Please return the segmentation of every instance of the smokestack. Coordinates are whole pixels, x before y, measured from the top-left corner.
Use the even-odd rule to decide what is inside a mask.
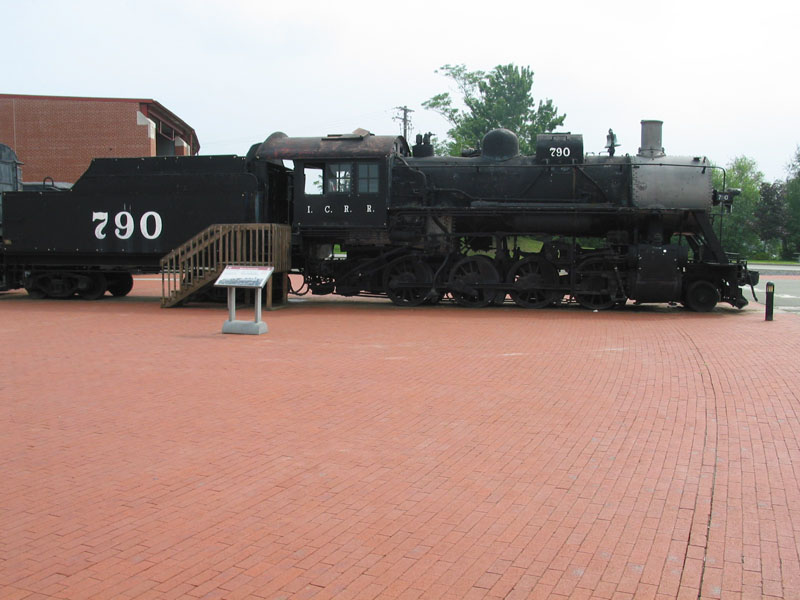
[[[662,129],[663,121],[657,120],[641,120],[641,146],[639,149],[638,156],[651,158],[655,158],[665,156],[664,148],[662,146]]]

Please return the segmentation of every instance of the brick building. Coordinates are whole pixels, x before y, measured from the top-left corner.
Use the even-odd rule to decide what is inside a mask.
[[[44,178],[50,177],[57,183],[74,183],[86,169],[94,157],[124,157],[190,155],[198,154],[199,146],[195,130],[155,100],[145,99],[90,98],[0,94],[0,142],[13,148],[23,164],[24,182],[41,183]]]

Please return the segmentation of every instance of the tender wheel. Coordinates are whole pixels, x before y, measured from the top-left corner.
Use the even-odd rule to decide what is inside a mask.
[[[618,301],[617,294],[618,287],[613,270],[608,264],[606,260],[600,257],[596,257],[585,260],[576,267],[576,287],[579,291],[576,295],[576,299],[580,305],[591,310],[603,310],[608,309],[616,305]]]
[[[429,265],[416,256],[405,256],[392,261],[384,270],[384,289],[394,304],[401,306],[417,306],[423,303],[428,297],[433,285],[433,271]]]
[[[541,257],[531,256],[520,261],[513,265],[508,274],[507,281],[510,286],[510,295],[513,301],[518,305],[525,308],[541,308],[553,304],[558,297],[558,293],[551,288],[558,283],[558,274],[554,266]]]
[[[67,298],[75,294],[78,289],[79,280],[78,277],[71,273],[63,273],[55,272],[53,273],[47,273],[40,275],[35,279],[33,287],[41,290],[48,296],[52,298]]]
[[[718,288],[710,282],[705,280],[699,280],[690,284],[687,289],[685,294],[684,301],[685,306],[691,310],[697,312],[708,312],[712,310],[720,300],[721,296]]]
[[[451,271],[448,286],[455,301],[460,305],[473,308],[485,307],[494,301],[498,293],[503,294],[496,289],[488,289],[482,285],[495,285],[501,282],[501,277],[491,260],[485,256],[470,256],[462,259],[456,263]]]
[[[107,288],[107,284],[105,276],[101,273],[92,273],[92,274],[80,276],[77,291],[80,297],[86,300],[96,300],[102,297],[105,293]]]
[[[114,296],[119,297],[126,296],[133,288],[134,281],[132,275],[129,273],[114,273],[106,275],[108,291]]]

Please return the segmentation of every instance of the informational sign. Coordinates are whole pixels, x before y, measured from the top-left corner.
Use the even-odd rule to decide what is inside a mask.
[[[256,289],[263,288],[273,273],[275,267],[239,266],[226,266],[222,273],[214,284],[217,287],[227,287],[231,288],[236,287]]]
[[[261,320],[261,306],[262,290],[269,280],[274,271],[274,267],[248,266],[226,266],[214,285],[218,287],[227,287],[229,318],[223,325],[222,332],[226,333],[259,335],[268,331],[267,324]],[[250,322],[236,320],[236,288],[255,289],[255,316],[254,321]],[[271,293],[271,282],[267,293]]]

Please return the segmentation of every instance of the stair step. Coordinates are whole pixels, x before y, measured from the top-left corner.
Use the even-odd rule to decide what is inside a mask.
[[[165,289],[162,295],[162,306],[175,305],[211,283],[227,264],[261,264],[274,266],[280,272],[288,272],[291,258],[290,250],[291,230],[289,225],[269,224],[219,224],[210,226],[161,259],[162,276]]]

